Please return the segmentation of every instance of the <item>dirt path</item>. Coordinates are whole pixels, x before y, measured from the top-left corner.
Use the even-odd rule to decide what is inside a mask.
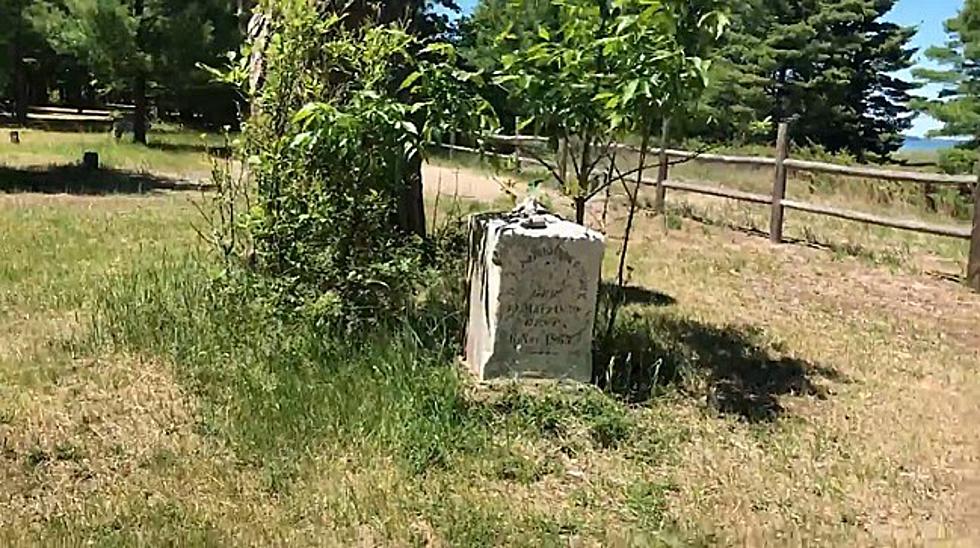
[[[426,195],[434,197],[438,194],[445,196],[454,196],[482,201],[492,201],[504,195],[501,185],[505,183],[504,179],[497,180],[486,174],[466,168],[443,166],[435,164],[424,164],[423,169],[424,188]]]

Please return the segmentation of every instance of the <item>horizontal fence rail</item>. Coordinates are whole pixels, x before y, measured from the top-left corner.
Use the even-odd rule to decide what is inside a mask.
[[[747,192],[708,185],[684,182],[667,179],[662,182],[662,186],[668,189],[678,190],[705,195],[720,197],[760,204],[771,205],[772,201],[772,196]],[[656,186],[657,182],[646,179],[643,182],[647,185],[652,186]]]
[[[862,223],[967,240],[971,242],[966,274],[967,283],[974,289],[980,292],[980,185],[976,176],[903,171],[793,159],[788,157],[789,140],[787,124],[780,124],[774,158],[755,156],[740,156],[687,151],[672,149],[658,149],[661,160],[651,168],[659,166],[658,180],[642,179],[642,185],[657,187],[657,210],[662,213],[664,192],[669,189],[771,206],[770,239],[777,243],[782,242],[784,210],[792,210],[838,218]],[[788,171],[819,173],[860,178],[934,185],[973,185],[974,215],[972,227],[936,225],[917,220],[888,218],[868,213],[785,199]],[[668,178],[669,159],[774,169],[772,193],[768,195],[735,190],[697,182],[679,181]],[[538,136],[514,136],[496,135],[489,138],[491,142],[511,146],[515,151],[509,155],[453,145],[438,145],[445,148],[509,159],[518,164],[540,164],[539,159],[519,155],[521,148],[549,147],[549,140]],[[613,143],[610,148],[637,152],[638,148],[632,145]]]
[[[881,217],[871,214],[840,209],[827,206],[810,204],[791,200],[784,199],[781,204],[786,208],[805,212],[818,214],[875,225],[907,230],[916,232],[970,240],[971,236],[971,229],[964,227],[958,227],[935,225],[915,220],[894,219]]]
[[[847,176],[904,182],[910,182],[932,184],[972,184],[977,181],[976,177],[965,175],[951,175],[920,172],[887,170],[857,166],[848,166],[819,162],[791,159],[787,159],[784,163],[788,168],[798,171],[819,172]]]
[[[794,171],[815,172],[872,179],[931,184],[948,184],[959,185],[976,183],[977,178],[970,175],[954,175],[922,172],[889,170],[862,166],[854,166],[787,158],[783,163],[786,168]],[[774,167],[778,159],[761,156],[746,156],[687,151],[667,148],[666,153],[669,158],[694,161],[702,163],[716,163],[730,165],[744,165],[760,167]],[[496,135],[489,137],[490,141],[516,146],[547,145],[549,140],[536,136],[506,136]],[[613,148],[638,152],[639,148],[633,145],[615,143]]]

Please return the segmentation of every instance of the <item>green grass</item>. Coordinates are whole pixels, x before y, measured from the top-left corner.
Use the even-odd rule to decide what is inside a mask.
[[[148,136],[149,146],[132,143],[130,135],[117,140],[109,133],[70,133],[18,128],[10,128],[20,132],[20,144],[13,144],[5,136],[0,142],[0,169],[72,165],[80,163],[84,152],[89,151],[98,152],[102,166],[127,172],[140,173],[152,172],[158,175],[195,179],[206,177],[210,169],[210,162],[205,151],[210,147],[221,147],[225,145],[224,136],[190,131],[151,131]]]
[[[509,383],[473,399],[466,377],[454,363],[460,350],[453,337],[434,337],[432,333],[459,332],[454,319],[425,310],[402,324],[354,339],[327,334],[315,325],[283,319],[262,303],[261,295],[226,293],[195,260],[128,273],[124,278],[110,280],[96,298],[94,324],[74,350],[82,354],[148,352],[176,365],[177,374],[202,402],[200,429],[229,447],[238,461],[261,477],[260,488],[280,497],[298,496],[310,458],[378,461],[401,482],[417,483],[422,492],[402,511],[421,512],[441,538],[452,544],[555,542],[572,527],[601,539],[611,532],[603,522],[611,519],[614,530],[635,532],[653,538],[673,527],[669,519],[649,520],[649,509],[666,504],[655,492],[635,497],[645,484],[624,491],[621,505],[592,516],[574,516],[575,526],[563,522],[569,518],[531,510],[508,516],[501,501],[482,501],[472,490],[481,484],[519,484],[531,489],[566,475],[566,463],[560,455],[583,455],[627,450],[637,429],[626,406],[592,388],[566,389],[545,386],[531,393]],[[526,444],[554,443],[556,452],[524,454]],[[384,509],[367,507],[365,518],[380,519]],[[454,496],[463,500],[445,505]]]
[[[885,230],[851,251],[775,245],[720,224],[693,223],[690,211],[676,211],[664,230],[661,220],[642,212],[628,262],[633,290],[612,338],[597,338],[596,357],[608,382],[605,392],[591,386],[507,383],[476,387],[456,364],[461,337],[461,300],[450,282],[428,293],[415,312],[393,326],[351,336],[284,316],[271,306],[260,285],[223,284],[222,267],[199,241],[192,226],[200,220],[185,194],[48,196],[32,194],[0,194],[0,359],[0,544],[249,545],[261,544],[530,545],[909,544],[975,536],[968,508],[977,449],[968,432],[977,417],[980,301],[964,288],[903,266],[923,259],[933,242],[910,243]],[[607,279],[615,271],[618,240],[610,235],[604,267]],[[620,230],[624,210],[613,204],[608,234]],[[752,213],[720,209],[718,219],[749,220]],[[442,224],[453,205],[440,202]]]
[[[112,281],[95,302],[97,313],[92,344],[123,350],[150,351],[174,363],[215,408],[207,429],[223,433],[243,458],[260,460],[274,453],[289,461],[325,437],[347,445],[402,448],[398,454],[414,467],[425,467],[454,451],[453,445],[434,447],[415,436],[450,440],[465,437],[466,421],[453,424],[453,418],[465,413],[459,394],[459,380],[450,366],[453,353],[448,349],[418,345],[421,334],[408,324],[360,343],[322,333],[319,326],[281,319],[259,294],[230,293],[215,287],[201,265],[206,259],[195,260],[136,272]],[[435,432],[448,424],[460,427],[457,431]]]
[[[634,518],[648,499],[627,501],[628,491],[603,494],[614,506],[581,513],[570,503],[556,513],[532,493],[559,496],[552,484],[566,482],[570,456],[613,455],[649,441],[650,432],[635,425],[629,408],[595,389],[540,387],[531,394],[512,384],[476,392],[456,365],[457,341],[458,320],[439,303],[396,326],[352,340],[310,324],[285,319],[265,304],[261,294],[232,293],[214,279],[220,269],[195,241],[193,208],[181,197],[52,197],[21,195],[4,197],[0,222],[15,237],[4,239],[2,251],[12,258],[0,282],[12,331],[0,344],[1,414],[9,434],[0,463],[7,494],[43,501],[40,507],[15,503],[2,507],[5,542],[130,544],[136,540],[215,544],[294,538],[295,523],[305,521],[339,543],[369,538],[401,544],[431,537],[452,544],[551,544],[571,534],[599,540],[630,531],[653,538],[675,526],[669,520],[652,524]],[[68,477],[93,477],[65,490],[55,486]],[[99,498],[77,490],[94,481],[101,485]],[[645,481],[639,471],[622,471],[626,484]],[[515,485],[528,494],[517,507],[510,497]],[[226,504],[243,508],[229,515]]]
[[[895,158],[900,162],[907,162],[914,165],[929,166],[934,166],[938,162],[940,150],[901,150],[895,154]]]

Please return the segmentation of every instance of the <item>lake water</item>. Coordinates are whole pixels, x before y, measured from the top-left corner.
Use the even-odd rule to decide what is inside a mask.
[[[954,139],[943,139],[919,137],[910,137],[906,138],[901,150],[906,151],[924,151],[939,150],[951,148],[961,142]]]

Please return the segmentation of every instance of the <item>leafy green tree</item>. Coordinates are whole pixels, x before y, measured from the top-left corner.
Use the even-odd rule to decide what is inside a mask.
[[[216,29],[226,29],[224,33],[234,35],[238,26],[235,12],[229,3],[218,0],[44,0],[35,6],[32,16],[35,26],[41,30],[55,50],[84,60],[89,69],[107,90],[127,92],[135,102],[134,141],[146,143],[148,92],[155,90],[180,90],[205,76],[194,68],[199,63],[213,63],[223,49],[233,45],[236,38],[215,40]]]
[[[623,287],[628,245],[651,138],[657,123],[663,126],[662,138],[666,138],[669,121],[673,115],[680,117],[696,108],[695,103],[708,84],[709,55],[714,42],[721,36],[729,21],[728,15],[719,10],[720,3],[705,1],[700,2],[648,0],[620,0],[616,5],[615,33],[602,41],[603,53],[607,58],[609,89],[598,96],[610,110],[613,127],[626,129],[641,137],[635,187],[631,193],[627,187],[630,203],[621,251],[618,272],[618,284]]]
[[[942,70],[919,68],[913,70],[915,77],[944,86],[937,99],[917,100],[915,106],[943,123],[942,127],[930,133],[937,136],[968,136],[974,138],[969,148],[976,148],[980,143],[980,0],[966,0],[960,12],[954,17],[945,22],[945,29],[949,36],[945,45],[931,47],[925,53],[928,58],[949,68]]]
[[[313,318],[351,327],[398,317],[411,303],[411,296],[425,270],[424,246],[405,208],[405,170],[425,154],[426,143],[445,132],[463,127],[479,132],[477,125],[494,118],[478,95],[479,75],[457,69],[453,47],[441,42],[422,44],[419,38],[394,25],[357,24],[313,0],[276,0],[262,3],[259,14],[271,39],[264,42],[259,32],[247,47],[262,50],[262,81],[255,86],[247,57],[231,75],[250,92],[254,109],[245,126],[243,147],[258,194],[254,204],[242,217],[249,244],[231,253],[246,255],[288,305]]]
[[[472,65],[489,73],[500,68],[500,57],[498,49],[498,40],[503,32],[511,35],[518,44],[530,45],[538,28],[555,29],[559,28],[559,10],[557,5],[547,0],[522,0],[516,5],[513,0],[481,0],[471,14],[463,18],[460,24],[459,46],[462,54]]]
[[[741,0],[732,3],[733,28],[715,71],[717,83],[709,94],[710,113],[717,123],[715,131],[707,134],[724,139],[738,139],[753,122],[792,120],[796,138],[813,142],[835,151],[846,150],[860,158],[868,153],[886,156],[901,147],[901,133],[911,126],[910,93],[918,85],[898,79],[893,74],[912,65],[913,49],[908,45],[916,30],[883,21],[884,16],[895,5],[895,0]]]
[[[714,37],[717,25],[728,19],[713,9],[719,3],[712,0],[623,0],[594,2],[589,0],[486,0],[466,25],[467,54],[475,65],[496,72],[495,82],[509,90],[513,106],[536,130],[570,146],[572,176],[541,159],[574,202],[577,222],[583,222],[586,202],[622,175],[616,174],[610,152],[616,133],[628,130],[645,135],[642,156],[649,141],[649,128],[669,112],[686,113],[703,90],[704,71],[708,66],[705,35]]]
[[[349,30],[372,25],[398,25],[414,39],[406,46],[418,53],[427,42],[446,37],[450,32],[448,19],[444,14],[440,15],[439,10],[458,11],[458,7],[453,0],[395,0],[389,1],[367,0],[352,0],[343,4],[329,0],[306,0],[305,8],[324,17],[340,17],[344,27]],[[424,205],[421,155],[415,155],[403,166],[404,192],[402,199],[402,215],[404,226],[420,236],[426,235],[426,226]],[[253,34],[250,38],[249,57],[250,61],[249,72],[253,91],[257,90],[264,80],[263,60],[268,44],[269,33],[266,27],[280,7],[276,2],[260,1],[251,24]],[[410,68],[406,65],[392,78],[405,77]],[[421,126],[424,121],[419,113],[414,113],[412,122]],[[403,89],[402,94],[409,93]]]
[[[0,6],[0,29],[4,29],[0,34],[0,90],[9,90],[8,95],[13,101],[15,118],[21,123],[26,122],[28,105],[27,80],[25,61],[35,41],[30,23],[24,11],[30,4],[32,0],[5,0]]]
[[[602,184],[602,179],[595,176],[601,160],[607,155],[612,138],[610,112],[599,98],[608,91],[607,56],[603,50],[601,41],[613,35],[613,18],[608,1],[596,2],[589,0],[551,0],[548,10],[554,17],[553,27],[538,26],[534,32],[514,32],[515,25],[510,25],[494,38],[494,47],[501,65],[495,72],[495,83],[507,89],[511,98],[525,118],[525,125],[533,123],[560,143],[570,143],[574,149],[570,154],[574,173],[570,176],[539,157],[538,161],[549,168],[567,195],[571,196],[575,206],[577,222],[584,223],[586,202],[596,193]],[[505,4],[503,15],[507,21],[520,21],[527,13],[527,4],[518,0]]]

